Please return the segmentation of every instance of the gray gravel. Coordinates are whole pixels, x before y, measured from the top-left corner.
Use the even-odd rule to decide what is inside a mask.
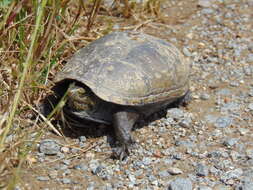
[[[178,178],[174,180],[169,184],[169,186],[168,190],[192,190],[192,181],[191,183],[190,179],[186,178]]]
[[[197,163],[196,170],[196,175],[201,176],[208,176],[209,171],[208,166],[204,165],[206,164],[199,163],[198,165]]]
[[[41,141],[39,145],[39,150],[40,152],[45,154],[46,155],[55,155],[59,153],[60,149],[60,147],[56,141],[51,139],[46,139],[42,141]]]

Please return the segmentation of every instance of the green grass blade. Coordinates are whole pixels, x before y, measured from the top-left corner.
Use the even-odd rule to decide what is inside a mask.
[[[36,21],[35,28],[32,34],[31,42],[30,46],[26,60],[24,64],[24,68],[19,84],[17,91],[17,92],[15,95],[14,100],[10,114],[8,118],[7,124],[2,136],[1,135],[0,144],[0,151],[1,153],[4,149],[4,144],[6,137],[9,132],[11,128],[17,107],[19,103],[20,97],[23,89],[26,76],[28,72],[30,66],[33,60],[34,48],[36,44],[38,37],[38,35],[42,18],[43,16],[43,11],[47,3],[47,0],[42,0],[39,7],[38,6]]]

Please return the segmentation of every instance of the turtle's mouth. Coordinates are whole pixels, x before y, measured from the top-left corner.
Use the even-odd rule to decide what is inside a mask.
[[[63,109],[64,116],[67,123],[72,126],[81,127],[85,127],[84,123],[85,124],[87,124],[87,122],[102,123],[108,125],[111,123],[109,121],[101,120],[103,119],[94,118],[88,114],[85,110],[79,111],[75,111],[71,109],[67,106],[66,105]]]

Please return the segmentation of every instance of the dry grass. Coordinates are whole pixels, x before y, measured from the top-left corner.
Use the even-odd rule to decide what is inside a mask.
[[[56,72],[62,67],[62,63],[78,49],[101,36],[115,29],[131,29],[136,30],[162,16],[160,10],[160,5],[163,0],[149,0],[142,4],[138,4],[134,1],[126,0],[123,1],[115,0],[111,6],[105,5],[102,0],[92,0],[88,1],[78,0],[43,0],[39,1],[25,0],[2,0],[0,3],[0,164],[0,187],[6,187],[11,190],[19,180],[22,167],[29,166],[30,161],[28,154],[35,148],[34,146],[45,130],[54,129],[49,119],[44,118],[39,114],[37,109],[38,105],[45,96],[53,84],[52,79]]]

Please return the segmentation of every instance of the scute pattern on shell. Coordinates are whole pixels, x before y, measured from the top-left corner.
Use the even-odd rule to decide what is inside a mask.
[[[187,91],[189,87],[189,64],[178,50],[178,49],[171,44],[158,38],[145,34],[137,32],[113,32],[91,43],[77,52],[68,62],[60,73],[56,77],[55,83],[67,79],[71,79],[79,81],[88,86],[97,96],[106,101],[124,105],[141,105],[150,103],[154,103],[183,96]]]

